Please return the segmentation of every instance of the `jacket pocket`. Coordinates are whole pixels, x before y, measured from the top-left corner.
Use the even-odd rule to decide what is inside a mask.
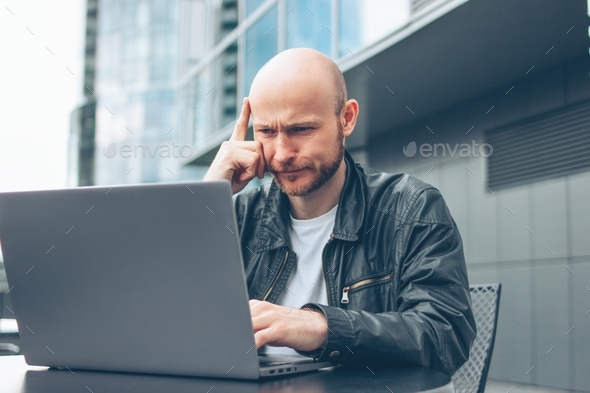
[[[381,283],[390,280],[394,274],[391,272],[369,278],[360,280],[352,283],[344,287],[342,291],[341,304],[349,304],[349,293],[353,292],[366,286]]]

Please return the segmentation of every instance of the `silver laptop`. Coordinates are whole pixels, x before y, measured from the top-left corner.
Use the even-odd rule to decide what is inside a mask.
[[[229,182],[151,184],[107,187],[88,187],[53,190],[0,193],[0,241],[15,314],[19,328],[21,349],[28,364],[54,367],[249,379],[307,371],[334,365],[305,358],[268,358],[262,365],[255,347],[239,238]]]

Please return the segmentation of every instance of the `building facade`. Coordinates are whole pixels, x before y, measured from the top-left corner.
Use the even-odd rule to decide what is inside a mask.
[[[175,125],[175,84],[179,60],[179,49],[180,1],[150,0],[99,0],[100,17],[98,25],[95,92],[96,96],[96,121],[95,184],[137,183],[174,180],[182,178],[184,171],[178,171],[178,157],[189,154],[178,143],[178,129]]]

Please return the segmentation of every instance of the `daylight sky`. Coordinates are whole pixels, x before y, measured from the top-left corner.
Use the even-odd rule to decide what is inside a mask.
[[[70,111],[82,100],[81,87],[82,83],[84,20],[85,4],[83,0],[0,0],[0,191],[65,187],[66,183],[66,153]]]

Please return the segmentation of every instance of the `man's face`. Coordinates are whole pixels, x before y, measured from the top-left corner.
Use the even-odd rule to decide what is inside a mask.
[[[280,187],[283,192],[291,196],[303,196],[318,189],[331,179],[340,166],[344,155],[344,138],[340,124],[336,121],[338,132],[337,137],[323,143],[319,140],[315,142],[307,150],[308,154],[305,158],[301,158],[298,163],[294,158],[282,163],[275,160],[269,163],[269,170]],[[317,157],[315,161],[313,160],[314,156]]]
[[[288,94],[273,94],[252,96],[250,100],[251,104],[255,139],[261,142],[267,167],[282,191],[291,196],[303,196],[322,187],[336,172],[340,166],[344,155],[344,135],[340,120],[334,113],[335,104],[333,95],[307,89],[294,85]]]

